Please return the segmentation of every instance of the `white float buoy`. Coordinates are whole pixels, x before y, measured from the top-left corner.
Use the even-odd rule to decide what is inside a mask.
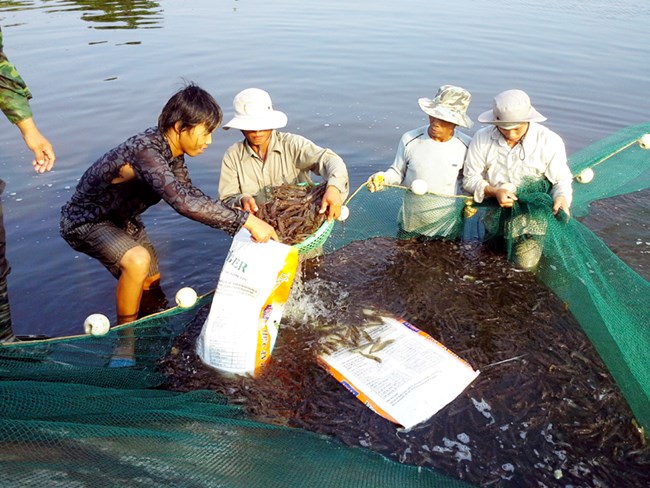
[[[644,149],[650,149],[650,133],[648,133],[644,135],[639,139],[639,145]]]
[[[190,287],[186,287],[179,289],[175,296],[175,300],[178,306],[182,308],[187,308],[191,307],[196,303],[197,299],[197,293]]]
[[[345,221],[349,216],[350,212],[348,207],[344,205],[341,208],[341,212],[338,218],[339,221]]]
[[[428,190],[428,186],[425,180],[417,179],[412,182],[410,189],[414,194],[419,195],[424,195]]]
[[[90,334],[94,336],[102,336],[107,334],[110,329],[110,322],[108,318],[104,315],[100,313],[90,314],[85,320],[84,323],[84,330],[86,334]]]
[[[583,183],[588,183],[592,181],[594,177],[594,171],[590,168],[586,168],[578,174],[575,178],[578,182]]]

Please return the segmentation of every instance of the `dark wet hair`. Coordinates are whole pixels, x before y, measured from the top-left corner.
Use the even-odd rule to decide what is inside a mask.
[[[158,119],[158,127],[161,132],[166,132],[180,122],[180,131],[188,130],[202,123],[205,124],[206,128],[211,132],[218,128],[221,124],[223,120],[223,113],[219,105],[213,97],[206,91],[195,84],[190,82],[183,88],[173,95],[165,105]]]

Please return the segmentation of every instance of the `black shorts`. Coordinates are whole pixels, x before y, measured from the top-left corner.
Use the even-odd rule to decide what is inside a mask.
[[[100,261],[115,277],[119,278],[121,273],[119,264],[126,252],[137,246],[141,246],[148,250],[151,257],[151,261],[148,278],[159,273],[159,266],[157,254],[144,228],[132,222],[127,223],[126,228],[122,228],[111,222],[105,221],[104,222],[83,224],[61,233],[62,236],[71,247]]]

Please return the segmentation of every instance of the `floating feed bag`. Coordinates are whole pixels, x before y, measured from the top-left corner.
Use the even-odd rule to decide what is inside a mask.
[[[230,486],[340,486],[346,482],[359,487],[460,487],[468,484],[426,469],[390,461],[366,449],[348,448],[323,435],[251,421],[240,408],[227,405],[229,399],[205,390],[180,394],[163,390],[164,374],[159,369],[159,360],[169,354],[178,354],[174,340],[213,297],[205,294],[193,307],[172,309],[111,330],[104,337],[89,336],[0,345],[0,466],[4,486],[47,486],[73,479],[100,486],[108,479],[115,485],[129,485],[135,479],[152,486],[213,486],[217,479]],[[646,135],[650,132],[650,122],[624,129],[568,157],[576,179],[571,220],[563,223],[554,217],[546,221],[541,258],[533,275],[553,290],[580,324],[618,384],[639,423],[639,432],[646,437],[650,427],[650,337],[648,333],[650,284],[619,257],[580,221],[592,202],[634,192],[647,192],[650,185],[650,152]],[[352,242],[377,237],[402,237],[404,230],[399,220],[407,188],[391,187],[371,195],[363,186],[347,202],[351,212],[347,222],[335,224],[323,248],[326,255]],[[133,329],[136,339],[136,365],[132,368],[106,368],[121,330]],[[457,196],[449,201],[460,210],[449,218],[462,219],[463,235],[474,235],[489,208]],[[584,178],[584,169],[592,169],[593,175]],[[270,460],[269,453],[285,453]],[[452,459],[453,467],[466,466]],[[632,482],[611,486],[636,486]],[[638,474],[647,465],[638,463]],[[476,381],[489,375],[486,369]],[[255,311],[258,320],[262,305]],[[592,473],[599,467],[591,463]],[[431,197],[425,193],[422,202]]]
[[[323,367],[358,399],[381,416],[407,429],[427,420],[459,395],[479,374],[466,362],[430,336],[406,321],[389,317],[378,316],[375,323],[364,326],[369,341],[358,346],[340,348],[330,353],[322,354],[318,358]]]
[[[573,183],[572,219],[553,216],[547,181],[530,182],[517,190],[520,200],[512,209],[500,209],[491,198],[478,205],[469,195],[446,196],[427,193],[416,195],[408,188],[397,185],[385,185],[384,191],[372,192],[363,183],[345,203],[350,209],[350,218],[342,225],[336,226],[325,245],[325,253],[333,252],[354,241],[376,237],[458,239],[458,228],[462,229],[461,239],[480,240],[501,248],[517,266],[532,272],[564,301],[587,334],[617,382],[639,422],[647,432],[650,426],[650,335],[647,328],[650,321],[650,310],[646,301],[650,293],[650,283],[627,265],[579,220],[593,201],[634,192],[647,191],[650,185],[650,122],[627,128],[591,145],[569,157],[569,165],[574,175],[580,175],[586,169],[592,169],[593,177]],[[404,219],[404,211],[409,206],[415,210],[415,216],[423,219],[429,216],[431,221],[408,226],[414,219]]]

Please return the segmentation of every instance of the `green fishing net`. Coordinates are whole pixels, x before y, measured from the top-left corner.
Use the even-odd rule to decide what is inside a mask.
[[[102,337],[84,336],[0,345],[0,467],[3,487],[125,487],[280,487],[295,486],[334,487],[463,487],[468,485],[433,472],[399,464],[368,450],[347,447],[333,439],[302,430],[251,421],[240,407],[229,405],[226,398],[212,391],[175,392],[158,389],[164,380],[157,367],[158,361],[169,353],[175,339],[204,306],[210,303],[213,293],[202,296],[192,308],[175,308],[114,329]],[[111,369],[108,365],[115,348],[129,336],[136,340],[136,366]]]
[[[0,466],[3,486],[72,486],[277,487],[296,486],[333,487],[459,487],[468,485],[433,471],[396,463],[366,449],[347,447],[330,438],[301,430],[254,422],[222,396],[211,391],[173,392],[160,389],[164,379],[157,365],[167,354],[183,354],[174,350],[174,341],[212,299],[210,292],[189,308],[176,308],[112,329],[105,337],[84,336],[0,345]],[[363,184],[349,199],[350,218],[326,229],[332,235],[322,244],[324,253],[334,252],[352,242],[378,237],[463,240],[479,240],[502,249],[515,264],[530,271],[565,302],[611,371],[640,425],[650,428],[649,306],[650,284],[610,250],[602,240],[581,223],[592,202],[649,188],[650,151],[641,147],[639,138],[650,131],[650,123],[627,128],[569,157],[574,176],[589,168],[595,175],[590,183],[574,183],[573,219],[553,216],[547,186],[532,182],[518,189],[519,203],[507,212],[487,202],[478,206],[467,196],[417,195],[402,187],[388,186],[384,191],[370,193]],[[114,350],[123,340],[135,341],[135,367],[108,368]]]
[[[642,192],[650,188],[650,150],[640,138],[650,133],[650,122],[627,128],[570,156],[569,163],[575,178],[587,169],[593,171],[593,179],[587,183],[574,182],[573,218],[567,219],[564,214],[553,215],[548,182],[524,182],[517,192],[518,200],[512,209],[500,209],[491,198],[481,204],[474,203],[469,196],[415,195],[404,187],[389,186],[383,191],[371,193],[363,184],[348,201],[350,216],[344,224],[336,227],[325,245],[325,252],[332,252],[356,240],[382,236],[398,238],[478,239],[503,249],[511,260],[521,268],[532,272],[565,302],[590,339],[620,387],[637,419],[647,433],[650,426],[650,310],[648,303],[650,284],[608,248],[601,239],[579,221],[586,215],[592,202],[633,192]]]

